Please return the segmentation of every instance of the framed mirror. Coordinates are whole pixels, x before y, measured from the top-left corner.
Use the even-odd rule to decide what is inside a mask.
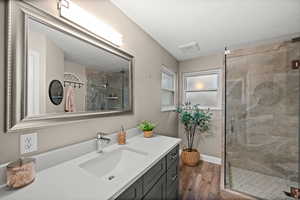
[[[7,69],[7,132],[19,130],[55,125],[62,123],[105,116],[132,113],[132,84],[133,56],[110,44],[100,38],[68,21],[55,17],[44,12],[23,1],[9,0],[8,5],[8,15]]]

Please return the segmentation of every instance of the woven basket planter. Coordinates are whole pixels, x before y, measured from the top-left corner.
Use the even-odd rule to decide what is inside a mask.
[[[151,131],[144,131],[144,137],[147,138],[153,137],[153,130]]]
[[[181,154],[181,158],[183,163],[184,164],[188,166],[194,167],[194,166],[198,165],[200,159],[200,155],[198,151],[196,149],[192,149],[192,151],[188,151],[187,149],[184,149]]]

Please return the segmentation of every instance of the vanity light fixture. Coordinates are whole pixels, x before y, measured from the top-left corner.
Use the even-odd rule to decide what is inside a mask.
[[[80,26],[95,34],[108,41],[114,44],[114,45],[121,46],[122,44],[122,35],[114,30],[113,28],[106,24],[101,21],[94,16],[92,15],[70,0],[60,0],[58,8],[59,8],[60,12],[60,16],[70,21],[75,23]]]

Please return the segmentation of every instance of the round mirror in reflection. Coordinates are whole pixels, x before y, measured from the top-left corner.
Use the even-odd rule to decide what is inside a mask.
[[[64,90],[63,87],[62,83],[58,80],[53,80],[50,82],[49,89],[49,97],[51,101],[54,105],[60,105],[63,99]]]

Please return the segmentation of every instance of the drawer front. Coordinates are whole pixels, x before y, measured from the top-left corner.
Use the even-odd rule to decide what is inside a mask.
[[[143,182],[144,188],[144,193],[145,195],[160,178],[165,172],[166,170],[166,162],[165,158],[163,158],[156,164],[144,175],[143,179],[144,183]]]
[[[143,193],[143,183],[142,179],[140,179],[137,181],[124,192],[116,199],[118,200],[138,200],[142,199]]]
[[[178,179],[179,179],[178,174],[179,176],[178,171],[178,165],[176,161],[175,164],[174,162],[167,171],[167,187],[171,186],[176,183],[177,183]]]
[[[150,190],[144,197],[143,200],[165,200],[166,198],[166,175],[163,175],[154,185]]]
[[[168,153],[167,158],[167,168],[169,168],[172,164],[176,162],[177,164],[179,160],[179,145],[177,145],[174,149],[170,150],[172,151]]]

